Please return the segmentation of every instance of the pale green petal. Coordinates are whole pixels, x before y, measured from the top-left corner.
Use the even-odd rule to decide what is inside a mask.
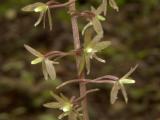
[[[127,94],[125,88],[123,84],[119,83],[122,93],[126,103],[128,103],[128,99]]]
[[[45,59],[41,57],[39,58],[37,58],[31,61],[31,64],[34,64],[32,65],[37,64],[43,61]]]
[[[38,3],[31,4],[26,6],[22,8],[22,11],[29,12],[35,11],[36,13],[36,11],[39,12],[46,10],[47,7],[49,7],[45,4],[41,2],[36,2]],[[38,11],[34,9],[40,9]]]
[[[98,15],[100,15],[103,11],[104,15],[106,15],[107,9],[107,0],[103,0],[100,6],[97,8],[96,13]]]
[[[48,73],[50,78],[53,80],[56,78],[56,74],[55,69],[53,65],[53,62],[47,59],[45,59],[45,61],[46,69]]]
[[[97,18],[101,21],[105,21],[107,19],[101,15],[97,15]]]
[[[115,83],[114,84],[111,91],[110,96],[110,100],[111,104],[114,104],[116,101],[118,97],[118,92],[120,89],[120,87],[118,81]]]
[[[82,72],[84,68],[85,64],[85,59],[84,55],[80,57],[80,61],[79,65],[78,69],[79,67],[78,72],[79,76]]]
[[[69,112],[64,112],[66,113],[62,113],[62,114],[58,116],[58,119],[62,119],[63,118],[69,114]]]
[[[93,29],[91,28],[89,28],[85,31],[84,36],[84,48],[86,48],[91,41],[92,39]]]
[[[90,74],[90,59],[89,55],[86,54],[85,56],[85,60],[86,64],[87,74]]]
[[[50,30],[52,30],[52,25],[53,27],[52,23],[52,19],[50,9],[48,9],[48,17]]]
[[[138,66],[137,64],[134,68],[131,68],[131,70],[121,78],[119,80],[127,78],[135,71]]]
[[[43,60],[42,65],[42,69],[45,80],[48,80],[48,75],[45,63]]]
[[[24,45],[24,46],[29,52],[37,57],[43,57],[43,54],[42,54],[31,47],[27,45]]]
[[[63,99],[53,92],[51,92],[52,97],[58,101],[59,103],[64,104],[65,102]]]
[[[100,62],[105,63],[106,61],[100,58],[95,54],[93,56],[96,60]]]
[[[119,11],[119,8],[116,3],[115,0],[109,0],[109,5],[114,9],[117,11]]]
[[[92,48],[95,50],[99,52],[100,51],[106,48],[111,45],[111,42],[109,41],[101,41],[103,42],[99,42]]]
[[[90,23],[86,24],[82,30],[82,34],[83,36],[85,32],[91,25],[92,27],[92,22],[88,22]]]
[[[36,28],[38,26],[43,19],[44,15],[44,12],[41,12],[39,17],[35,24],[34,25]]]
[[[103,37],[103,29],[100,21],[99,21],[95,16],[92,20],[93,27],[96,32],[98,35],[102,35]]]
[[[56,102],[50,102],[52,103],[47,103],[43,105],[44,107],[51,108],[58,108],[58,109],[62,107],[62,105],[60,103]]]
[[[123,78],[125,79],[120,79],[119,82],[123,84],[132,84],[136,83],[136,81],[132,79],[127,79]]]

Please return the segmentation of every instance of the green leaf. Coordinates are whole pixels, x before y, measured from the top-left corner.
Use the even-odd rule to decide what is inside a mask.
[[[24,45],[24,46],[29,52],[37,57],[43,57],[43,54],[42,54],[31,47],[27,45]]]
[[[45,63],[47,72],[48,73],[50,78],[53,80],[56,78],[56,74],[55,69],[53,65],[53,62],[47,59],[45,59]]]

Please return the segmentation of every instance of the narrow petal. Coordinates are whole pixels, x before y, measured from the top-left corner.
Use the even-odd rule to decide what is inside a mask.
[[[35,24],[34,25],[36,28],[40,23],[43,19],[44,13],[44,12],[41,12],[39,17]]]
[[[79,68],[78,72],[79,76],[82,72],[84,68],[85,64],[85,59],[84,55],[80,57],[80,61],[79,65],[78,69]]]
[[[107,9],[107,0],[103,0],[100,6],[97,8],[96,13],[98,15],[100,15],[103,11],[104,15],[106,15]]]
[[[43,105],[44,107],[49,108],[58,108],[58,109],[62,107],[62,105],[60,103],[56,102],[50,102],[52,103],[47,103]]]
[[[109,41],[103,41],[98,43],[92,48],[99,52],[100,51],[106,48],[111,45],[111,42]]]
[[[29,52],[37,57],[43,57],[43,54],[42,54],[31,47],[27,45],[24,45],[24,46]]]
[[[48,73],[50,78],[53,80],[56,78],[56,74],[55,69],[53,65],[52,61],[51,61],[47,59],[46,58],[45,62],[47,73]]]
[[[131,70],[121,78],[120,78],[119,82],[120,81],[123,79],[127,78],[135,71],[138,66],[137,64],[134,68],[131,68]]]
[[[50,9],[48,7],[48,17],[50,30],[52,30],[52,19]]]
[[[120,79],[119,82],[123,84],[134,84],[136,81],[132,79]]]
[[[110,95],[110,100],[111,104],[114,104],[118,97],[118,92],[120,89],[119,83],[117,81],[112,88]]]
[[[128,99],[127,94],[125,88],[123,84],[119,83],[122,93],[126,103],[128,103]]]
[[[93,29],[91,28],[89,28],[85,31],[84,36],[84,48],[86,48],[91,41],[92,39]]]
[[[90,59],[89,55],[85,55],[85,60],[86,64],[87,74],[91,73],[90,72]]]
[[[58,119],[62,119],[63,118],[69,114],[69,112],[64,112],[66,113],[62,113],[62,114],[58,116]]]
[[[91,25],[92,27],[92,22],[88,22],[90,23],[86,24],[82,30],[82,34],[83,36],[85,32]]]
[[[60,103],[64,104],[65,102],[63,99],[53,92],[51,92],[52,97],[58,101]]]
[[[45,10],[43,17],[43,27],[45,30],[46,24],[46,12]]]
[[[109,5],[114,9],[117,11],[119,11],[119,8],[116,3],[115,0],[109,0]]]
[[[100,62],[105,63],[106,61],[100,58],[95,54],[93,56],[96,60]]]
[[[42,69],[45,80],[48,80],[48,75],[46,67],[45,62],[42,62]]]
[[[96,18],[96,17],[92,19],[92,21],[93,27],[96,32],[98,35],[102,35],[103,37],[103,29],[100,21]]]
[[[43,7],[47,5],[41,2],[36,2],[36,3],[28,5],[22,8],[22,11],[29,12],[36,11],[34,10],[38,7]]]
[[[40,58],[37,58],[32,61],[31,62],[32,65],[38,64],[38,63],[42,62],[44,58],[42,57],[38,57]]]

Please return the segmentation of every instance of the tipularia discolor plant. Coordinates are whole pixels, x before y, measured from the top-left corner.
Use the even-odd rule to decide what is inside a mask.
[[[72,83],[79,83],[80,89],[80,96],[78,97],[72,96],[74,97],[69,98],[65,96],[61,93],[58,95],[54,92],[56,91],[50,92],[52,96],[56,101],[47,103],[44,104],[44,107],[61,110],[62,112],[58,117],[59,120],[67,116],[69,120],[89,120],[88,112],[87,99],[87,94],[98,91],[100,89],[92,89],[88,90],[86,86],[88,84],[113,84],[110,96],[110,100],[111,104],[115,103],[118,97],[118,92],[121,91],[125,101],[127,104],[128,99],[124,84],[134,84],[135,80],[128,78],[135,70],[137,67],[137,65],[121,78],[111,75],[105,75],[92,80],[85,77],[86,74],[90,74],[91,68],[91,61],[95,59],[103,63],[107,62],[103,59],[98,57],[96,53],[98,53],[105,49],[111,45],[111,41],[102,41],[104,33],[103,28],[101,23],[105,21],[106,19],[108,5],[115,10],[119,11],[118,7],[115,0],[102,0],[100,5],[96,8],[91,5],[91,10],[81,11],[76,10],[76,0],[69,0],[65,3],[61,3],[51,0],[45,3],[38,2],[25,6],[21,11],[39,13],[39,17],[34,26],[37,27],[42,21],[44,29],[46,26],[46,19],[48,19],[49,28],[52,30],[52,19],[51,10],[58,8],[67,8],[67,12],[71,16],[71,20],[73,35],[74,50],[68,52],[56,51],[51,51],[45,54],[39,52],[28,45],[24,45],[27,50],[37,58],[30,62],[34,65],[40,63],[42,64],[42,70],[45,80],[52,80],[56,79],[56,72],[54,64],[59,64],[56,58],[62,58],[66,56],[72,56],[76,58],[77,72],[77,77],[73,80],[68,80],[64,82],[55,88],[59,89],[63,87]],[[88,23],[84,27],[80,33],[77,21],[79,17],[84,17]],[[83,44],[81,46],[80,36],[81,32]]]

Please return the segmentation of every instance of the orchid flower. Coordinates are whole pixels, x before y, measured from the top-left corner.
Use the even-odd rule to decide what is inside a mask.
[[[88,27],[89,28],[90,26],[94,26],[93,27],[96,32],[98,36],[102,38],[103,36],[103,29],[100,21],[105,21],[105,17],[104,17],[101,15],[102,11],[101,7],[104,7],[100,5],[96,10],[94,7],[91,7],[91,12],[94,13],[95,16],[93,17],[92,18],[87,25],[83,28],[82,33],[83,36],[84,34]]]
[[[135,80],[128,78],[135,70],[137,67],[137,65],[126,74],[125,75],[115,82],[112,88],[111,92],[110,96],[111,94],[110,100],[111,104],[114,104],[116,101],[118,97],[117,98],[119,90],[121,90],[122,93],[126,103],[128,102],[128,99],[127,94],[125,88],[123,84],[134,84],[135,82]]]
[[[66,116],[68,116],[69,120],[81,120],[81,116],[82,116],[80,113],[81,109],[80,107],[76,107],[72,102],[73,101],[69,99],[62,94],[59,95],[61,96],[59,96],[52,92],[51,95],[52,93],[53,98],[57,100],[57,102],[52,102],[44,104],[44,108],[45,107],[53,109],[58,109],[62,111],[63,113],[58,116],[58,119],[61,119],[65,117]]]
[[[45,29],[46,15],[47,14],[48,14],[48,18],[50,30],[52,30],[52,19],[50,10],[48,5],[44,3],[40,2],[39,2],[32,4],[28,5],[23,8],[22,7],[22,11],[29,12],[33,12],[40,13],[39,17],[35,24],[34,25],[35,27],[39,25],[41,22],[42,20],[43,22],[43,26]]]
[[[80,67],[79,74],[80,74],[84,67],[84,65],[86,65],[87,73],[88,75],[90,72],[90,59],[93,59],[94,58],[99,61],[103,63],[105,63],[105,60],[102,59],[97,56],[96,53],[101,51],[109,46],[110,46],[111,42],[109,41],[104,41],[100,42],[98,41],[92,40],[92,31],[91,31],[88,29],[85,33],[84,41],[84,45],[83,54],[81,58]]]
[[[54,80],[56,78],[56,74],[55,69],[53,65],[54,64],[60,64],[58,62],[52,61],[47,58],[41,53],[37,51],[31,47],[27,45],[24,45],[25,48],[32,54],[37,57],[37,58],[31,61],[31,64],[35,65],[34,64],[42,63],[42,68],[45,80],[48,80],[50,76],[50,79]]]

